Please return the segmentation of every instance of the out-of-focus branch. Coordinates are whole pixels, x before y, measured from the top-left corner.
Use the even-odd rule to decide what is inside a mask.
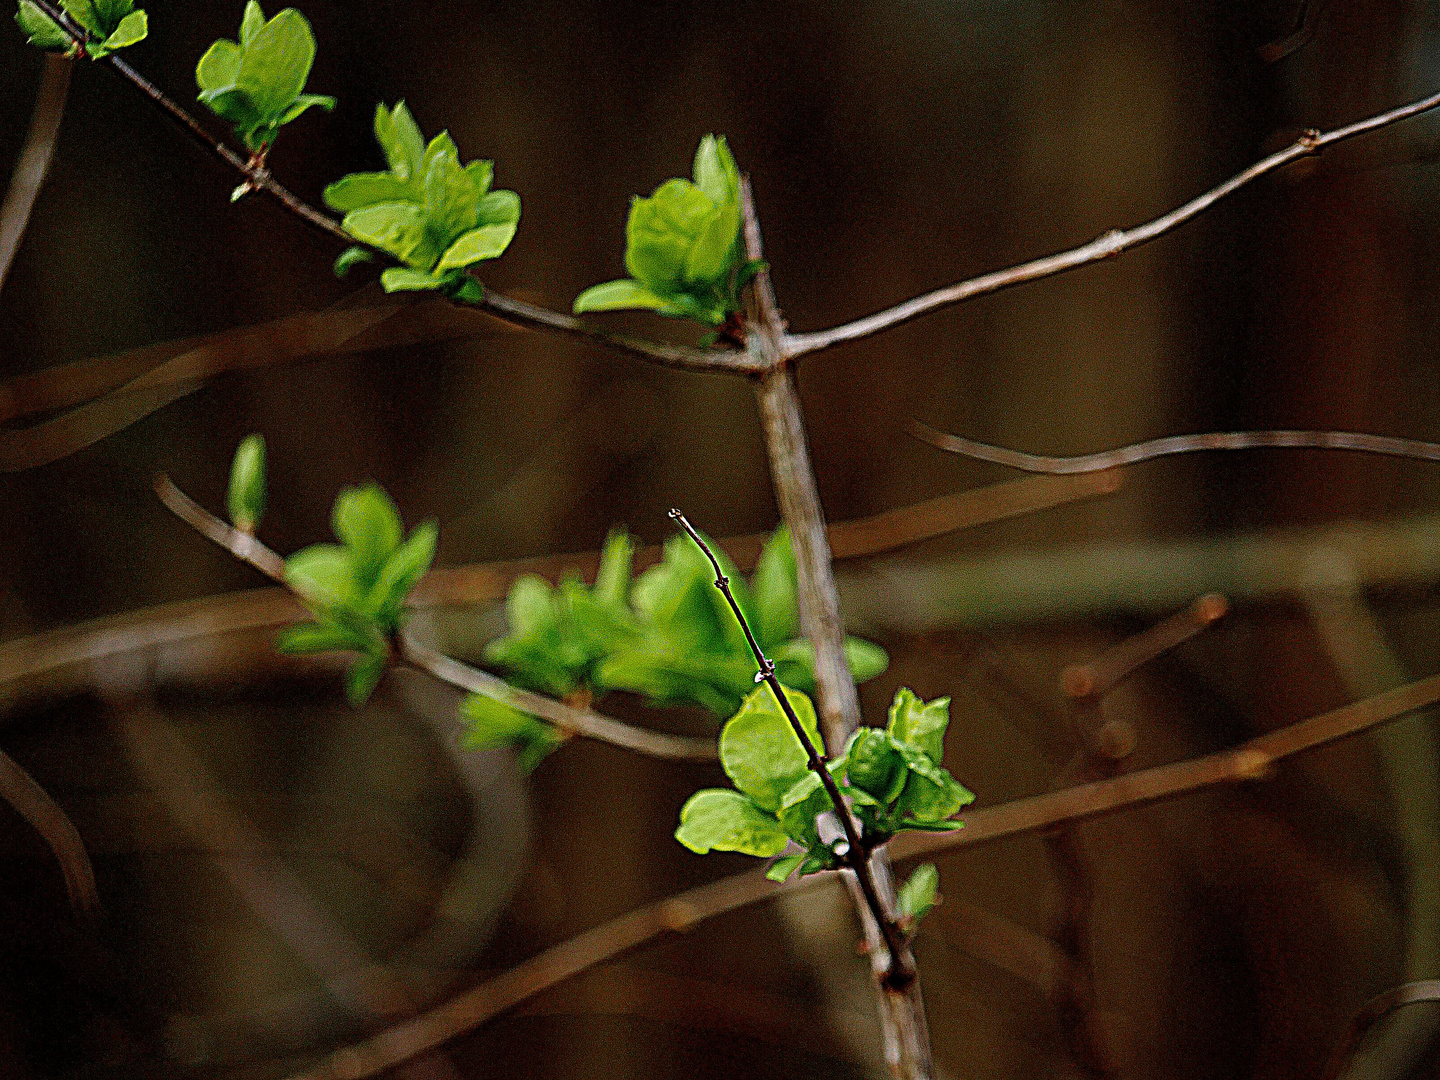
[[[1364,1036],[1373,1025],[1391,1013],[1406,1006],[1421,1003],[1440,1003],[1440,980],[1424,980],[1404,984],[1374,997],[1364,1005],[1352,1020],[1328,1061],[1321,1080],[1338,1080],[1350,1063]]]
[[[514,688],[499,679],[429,649],[401,635],[397,658],[461,689],[497,699],[547,720],[570,733],[610,743],[641,753],[687,760],[715,760],[717,753],[714,742],[647,731],[535,693]],[[162,474],[155,479],[156,494],[172,512],[207,538],[277,582],[286,584],[283,559],[249,533],[234,528],[199,506]]]
[[[47,53],[45,60],[35,106],[28,131],[0,209],[0,288],[4,284],[27,226],[39,193],[49,169],[66,103],[73,63],[59,56]]]
[[[841,326],[814,333],[787,336],[783,343],[785,355],[791,359],[848,341],[856,340],[894,327],[941,308],[1002,289],[1044,278],[1112,257],[1161,236],[1192,219],[1243,186],[1298,159],[1317,153],[1322,148],[1390,125],[1440,106],[1440,94],[1435,94],[1329,132],[1307,131],[1291,145],[1269,156],[1185,204],[1153,220],[1127,230],[1112,230],[1084,245],[942,288]]]
[[[65,812],[24,769],[7,754],[0,750],[0,797],[10,804],[37,832],[49,847],[59,864],[71,904],[84,919],[94,919],[100,908],[93,868],[79,833]]]

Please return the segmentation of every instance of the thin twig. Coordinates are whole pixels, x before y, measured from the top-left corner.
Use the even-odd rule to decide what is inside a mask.
[[[1228,602],[1221,594],[1211,593],[1197,599],[1192,605],[1142,632],[1126,639],[1092,660],[1067,667],[1061,674],[1061,688],[1066,695],[1075,699],[1102,697],[1141,666],[1197,635],[1223,616],[1228,609]]]
[[[802,724],[776,675],[774,664],[765,656],[731,590],[729,581],[712,550],[679,509],[671,509],[669,514],[703,552],[715,570],[715,585],[722,593],[743,631],[758,666],[757,679],[763,679],[776,699],[806,754],[808,766],[820,781],[832,803],[845,833],[847,844],[844,851],[836,850],[855,874],[873,917],[883,932],[891,957],[885,985],[901,993],[915,980],[914,959],[902,930],[878,892],[870,864],[870,851],[862,837],[860,827],[821,755]]]
[[[47,53],[30,126],[0,207],[0,288],[4,284],[29,221],[39,193],[49,169],[65,107],[73,64],[63,57]]]
[[[402,635],[399,644],[399,659],[461,689],[496,699],[548,720],[565,731],[654,756],[687,760],[714,760],[717,756],[714,742],[641,730],[589,710],[577,708],[544,696],[511,687],[502,680],[431,650]],[[183,521],[225,550],[286,587],[284,559],[248,533],[231,527],[193,501],[162,473],[155,480],[155,489],[162,502]]]
[[[1412,1004],[1440,1002],[1440,980],[1422,980],[1401,985],[1374,997],[1363,1006],[1352,1020],[1328,1061],[1321,1080],[1338,1080],[1351,1060],[1366,1032],[1377,1022],[1395,1010]]]
[[[658,342],[627,335],[610,334],[576,318],[485,290],[481,299],[470,305],[512,324],[555,332],[587,340],[617,352],[670,367],[703,372],[725,371],[742,374],[758,374],[752,358],[743,350],[708,350]],[[238,153],[207,131],[192,114],[134,69],[117,54],[111,53],[100,59],[172,119],[189,138],[243,178],[246,185],[271,197],[289,212],[321,232],[350,245],[366,246],[386,260],[391,258],[388,252],[369,246],[349,235],[338,221],[299,198],[280,183],[266,167]],[[36,0],[36,6],[83,48],[91,36],[51,0]]]
[[[499,976],[407,1022],[330,1055],[312,1069],[289,1080],[363,1080],[467,1032],[532,995],[665,934],[685,932],[701,922],[777,895],[821,886],[831,875],[826,871],[777,886],[756,870],[708,884],[637,910],[543,952]],[[1215,785],[1263,780],[1274,761],[1359,733],[1440,700],[1440,677],[1434,677],[1290,726],[1218,754],[982,810],[967,818],[968,829],[939,836],[907,833],[889,843],[896,858],[911,858],[963,845],[979,821],[983,832],[980,843],[1026,834],[1200,791]]]
[[[1343,450],[1440,462],[1440,444],[1394,437],[1337,431],[1280,430],[1209,433],[1163,437],[1096,453],[1067,457],[1036,455],[999,447],[938,431],[916,420],[910,423],[911,434],[947,452],[1028,472],[1055,475],[1069,475],[1098,472],[1167,456],[1201,451],[1267,449],[1273,448]]]
[[[48,846],[59,864],[70,901],[77,913],[87,920],[94,918],[100,908],[93,868],[79,832],[65,812],[31,776],[9,755],[0,750],[0,797],[10,804],[36,831]]]
[[[1330,145],[1404,120],[1440,106],[1440,94],[1436,94],[1329,132],[1307,131],[1289,146],[1269,156],[1185,204],[1149,222],[1127,230],[1111,230],[1095,240],[1075,248],[948,286],[838,327],[814,333],[787,336],[783,343],[786,356],[790,359],[887,330],[925,314],[968,299],[1050,276],[1114,256],[1169,232],[1253,180]]]

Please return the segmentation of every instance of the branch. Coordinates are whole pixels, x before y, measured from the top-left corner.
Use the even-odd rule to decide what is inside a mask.
[[[1330,1058],[1322,1075],[1322,1080],[1338,1080],[1345,1071],[1365,1034],[1376,1022],[1398,1009],[1412,1004],[1440,1002],[1440,980],[1424,980],[1404,984],[1374,997],[1363,1006],[1352,1020]]]
[[[637,910],[554,947],[436,1008],[360,1043],[335,1051],[312,1069],[289,1080],[364,1080],[475,1028],[533,994],[665,934],[687,932],[702,921],[734,911],[778,894],[804,891],[823,884],[832,872],[822,872],[776,886],[756,870],[705,885]],[[1440,699],[1440,677],[1434,677],[1273,732],[1228,751],[1184,763],[1152,769],[984,810],[968,817],[966,830],[939,836],[907,833],[889,843],[896,858],[907,858],[964,845],[979,823],[984,835],[975,843],[1024,834],[1191,793],[1220,784],[1264,779],[1270,762],[1365,731]],[[1040,967],[1030,959],[1023,964],[1028,971]],[[1165,783],[1154,782],[1157,775],[1171,778]],[[1040,959],[1053,964],[1049,951]]]
[[[1071,475],[1099,472],[1167,456],[1204,451],[1290,448],[1340,450],[1440,462],[1440,444],[1393,437],[1338,431],[1275,430],[1240,432],[1221,432],[1163,437],[1096,453],[1067,457],[1051,457],[1003,448],[938,431],[916,420],[908,426],[912,435],[942,450],[981,461],[1027,472],[1054,475]]]
[[[480,301],[460,306],[473,306],[507,322],[521,326],[564,334],[599,344],[611,350],[665,366],[693,371],[753,374],[760,372],[753,358],[742,350],[708,350],[657,342],[632,336],[611,334],[569,316],[485,290]],[[243,178],[249,189],[267,194],[283,208],[317,230],[348,245],[364,246],[388,261],[391,254],[357,241],[333,217],[310,205],[281,185],[259,159],[246,159],[210,133],[186,110],[113,52],[100,60],[132,85],[181,128],[190,139]],[[51,0],[35,0],[37,7],[83,48],[92,36]]]
[[[548,720],[565,731],[654,756],[687,760],[716,760],[717,754],[714,742],[664,734],[635,728],[587,709],[577,708],[544,696],[511,687],[502,680],[419,645],[402,635],[398,644],[399,659],[461,689],[496,699]],[[162,473],[154,480],[156,493],[169,510],[210,540],[287,588],[283,559],[253,536],[226,524],[193,501]]]
[[[64,112],[73,65],[71,61],[55,55],[47,55],[28,132],[12,174],[12,178],[0,208],[0,287],[6,280],[52,160],[59,128]]]
[[[856,876],[872,916],[882,931],[890,956],[885,981],[888,988],[903,993],[916,979],[913,955],[894,916],[880,897],[870,863],[870,852],[862,837],[860,827],[821,755],[805,730],[776,675],[774,664],[765,656],[731,590],[729,580],[709,546],[678,509],[670,509],[669,515],[704,553],[715,571],[715,587],[721,591],[742,629],[759,668],[757,677],[767,684],[805,752],[809,768],[819,779],[843,828],[847,843],[844,851],[836,850]]]
[[[999,290],[1046,277],[1109,258],[1154,239],[1181,225],[1248,183],[1295,160],[1317,153],[1322,148],[1390,125],[1440,106],[1439,93],[1325,133],[1311,129],[1289,146],[1269,156],[1194,199],[1161,216],[1129,230],[1111,230],[1088,244],[945,287],[841,326],[814,333],[787,336],[783,343],[786,356],[790,359],[884,331],[938,309]]]
[[[26,771],[7,754],[0,750],[0,794],[36,831],[48,846],[59,864],[71,904],[83,918],[93,919],[100,907],[92,864],[77,829],[64,811]]]

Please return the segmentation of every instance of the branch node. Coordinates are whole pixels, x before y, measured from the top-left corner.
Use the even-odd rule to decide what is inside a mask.
[[[1274,774],[1275,760],[1270,754],[1256,748],[1251,747],[1238,750],[1233,755],[1233,767],[1238,780],[1257,782],[1269,779]]]
[[[1314,128],[1310,128],[1303,131],[1296,143],[1305,153],[1313,153],[1319,148],[1322,137],[1322,132]]]

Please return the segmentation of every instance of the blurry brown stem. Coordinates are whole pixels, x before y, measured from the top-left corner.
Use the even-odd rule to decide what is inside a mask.
[[[12,173],[12,178],[0,207],[0,288],[4,285],[50,165],[65,107],[73,64],[58,55],[46,54],[38,93],[28,132]]]
[[[508,686],[504,681],[420,645],[401,635],[398,644],[398,658],[458,688],[496,699],[548,720],[563,730],[653,756],[691,760],[714,760],[717,756],[714,742],[641,730],[586,709],[577,708],[544,696]],[[283,559],[253,536],[231,527],[191,500],[162,473],[155,479],[155,489],[162,502],[181,519],[221,547],[281,584],[286,584]]]
[[[1144,631],[1130,637],[1088,662],[1067,667],[1061,677],[1061,689],[1071,699],[1100,698],[1141,666],[1198,634],[1224,615],[1229,605],[1223,596],[1212,593],[1199,598],[1191,606]]]
[[[911,434],[945,451],[989,463],[1034,473],[1070,475],[1103,471],[1171,455],[1203,451],[1278,448],[1343,450],[1440,462],[1440,444],[1407,439],[1350,432],[1283,430],[1211,433],[1163,437],[1097,453],[1067,457],[1050,457],[1002,448],[938,431],[916,420],[910,423]]]
[[[1404,984],[1374,997],[1363,1006],[1352,1020],[1328,1061],[1320,1080],[1338,1080],[1351,1060],[1366,1032],[1376,1023],[1392,1012],[1405,1006],[1427,1002],[1440,1002],[1440,980],[1424,980]]]
[[[1436,94],[1329,132],[1308,131],[1289,146],[1269,156],[1185,204],[1142,225],[1126,230],[1111,230],[1090,243],[927,293],[885,310],[828,330],[785,338],[785,356],[792,358],[884,331],[941,308],[985,294],[1047,277],[1114,256],[1173,230],[1248,183],[1295,160],[1315,153],[1327,146],[1395,123],[1440,106],[1440,94]]]
[[[92,865],[79,833],[65,812],[24,769],[7,754],[0,750],[0,797],[9,803],[36,831],[50,848],[60,866],[69,898],[77,913],[87,919],[93,919],[100,907]]]

